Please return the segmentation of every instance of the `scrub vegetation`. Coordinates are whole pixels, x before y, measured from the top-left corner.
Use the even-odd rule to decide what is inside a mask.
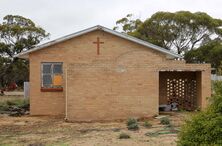
[[[214,94],[210,99],[210,103],[211,103],[207,109],[206,110],[192,116],[190,120],[187,120],[185,124],[182,127],[179,137],[178,145],[184,146],[189,145],[222,145],[222,137],[221,139],[222,131],[222,83],[221,81],[217,81],[213,83],[213,86]]]

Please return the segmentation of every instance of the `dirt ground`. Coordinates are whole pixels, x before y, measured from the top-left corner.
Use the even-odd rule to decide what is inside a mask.
[[[70,123],[66,122],[62,119],[50,117],[33,117],[29,116],[17,117],[10,117],[6,115],[0,115],[0,145],[13,146],[28,146],[26,145],[35,146],[45,146],[43,145],[52,146],[148,146],[146,145],[153,146],[151,145],[160,146],[172,146],[176,145],[177,135],[176,133],[168,133],[152,136],[146,136],[145,134],[148,132],[154,132],[166,129],[166,127],[160,124],[160,120],[154,118],[148,121],[152,124],[152,128],[145,128],[143,125],[144,122],[139,122],[140,129],[137,131],[129,131],[126,126],[126,122],[117,122],[95,123]],[[174,115],[169,117],[174,127],[178,129],[183,122],[187,114],[183,113],[177,113]],[[131,138],[129,139],[118,139],[119,135],[123,132],[129,134]]]

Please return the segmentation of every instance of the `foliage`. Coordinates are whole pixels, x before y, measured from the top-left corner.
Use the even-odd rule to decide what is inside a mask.
[[[4,87],[9,84],[13,82],[16,82],[19,86],[23,85],[23,82],[28,80],[29,74],[29,72],[28,61],[21,59],[16,58],[12,60],[8,58],[3,58],[2,56],[3,61],[2,62],[0,58],[0,66],[1,70],[0,75],[0,87]]]
[[[214,112],[208,112],[201,112],[198,114],[192,117],[192,120],[186,121],[186,123],[181,129],[181,131],[179,135],[179,140],[178,144],[181,145],[217,145],[215,144],[221,145],[222,143],[221,134],[222,136],[222,115]]]
[[[21,83],[22,82],[26,80],[28,80],[28,62],[25,60],[17,59],[19,58],[14,59],[13,56],[23,51],[28,50],[32,48],[43,40],[49,36],[50,35],[44,31],[41,27],[36,26],[34,22],[29,19],[16,15],[8,15],[3,18],[3,21],[1,25],[0,23],[0,67],[1,71],[0,76],[0,82],[2,87],[3,87],[11,82]]]
[[[0,111],[8,111],[9,109],[9,104],[8,106],[7,102],[1,102],[0,105]]]
[[[15,106],[19,108],[22,108],[26,110],[30,110],[29,109],[30,104],[29,106],[29,100],[27,99],[16,99],[12,100],[8,100],[2,101],[0,103],[0,111],[9,111],[10,109],[10,107]]]
[[[147,128],[153,127],[152,126],[152,125],[149,121],[145,121],[143,126]]]
[[[141,39],[152,43],[170,50],[175,50],[178,54],[182,54],[187,51],[198,47],[202,42],[206,42],[210,41],[212,36],[215,37],[220,38],[222,33],[222,20],[213,18],[206,13],[200,12],[192,13],[188,11],[180,11],[175,13],[167,12],[158,12],[154,14],[149,18],[143,22],[139,19],[131,20],[130,21],[128,16],[117,21],[117,26],[122,26],[123,30],[130,35],[132,35]]]
[[[170,123],[170,121],[168,117],[164,117],[160,119],[160,123],[164,125],[169,125]]]
[[[211,63],[212,67],[216,69],[217,73],[222,75],[222,46],[221,41],[216,40],[208,43],[195,50],[192,50],[185,53],[184,58],[188,63]]]
[[[137,28],[142,22],[140,19],[135,19],[135,21],[132,17],[134,16],[131,14],[127,14],[127,16],[116,21],[116,26],[112,29],[117,30],[121,28],[122,28],[122,31],[127,33],[129,34],[135,31]]]
[[[127,121],[127,126],[137,123],[137,120],[134,118],[129,118]]]
[[[127,126],[128,130],[138,130],[139,128],[137,120],[133,118],[129,118],[127,122]]]
[[[127,125],[128,130],[134,130],[135,131],[139,129],[139,127],[137,123],[133,124],[132,124],[128,126]]]
[[[210,105],[208,108],[208,110],[209,110],[216,113],[220,113],[222,117],[222,81],[214,81],[213,85],[214,95],[209,99],[211,104]]]
[[[125,133],[120,133],[119,138],[120,139],[129,139],[130,137],[131,136]]]
[[[185,125],[181,128],[181,133],[180,131],[178,145],[183,145],[181,146],[190,145],[222,145],[222,141],[221,137],[222,133],[222,83],[220,82],[216,82],[214,86],[215,94],[212,96],[211,103],[208,108],[204,111],[200,112],[192,117],[191,119],[186,121]]]
[[[24,17],[16,15],[8,15],[3,18],[3,22],[0,26],[1,45],[3,46],[0,51],[1,51],[2,54],[1,55],[13,57],[15,54],[19,53],[24,50],[28,50],[32,48],[33,46],[37,44],[46,37],[49,35],[40,27],[37,27],[33,21]]]
[[[221,95],[222,95],[222,81],[214,81],[212,87],[213,85],[213,88],[214,94]]]

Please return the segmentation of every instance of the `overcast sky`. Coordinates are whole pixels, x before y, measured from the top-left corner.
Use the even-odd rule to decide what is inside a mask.
[[[120,19],[130,13],[134,13],[136,17],[138,17],[143,20],[149,17],[153,14],[158,11],[168,11],[173,12],[181,10],[187,10],[193,12],[199,11],[203,11],[216,18],[222,18],[222,0],[0,0],[0,19],[2,20],[3,17],[8,14],[19,15],[29,18],[44,29],[51,34],[50,39],[54,39],[98,24],[111,28],[115,25],[116,20]]]

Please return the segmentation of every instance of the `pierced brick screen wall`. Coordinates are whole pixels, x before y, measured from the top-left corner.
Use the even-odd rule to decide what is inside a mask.
[[[162,104],[168,104],[177,103],[179,108],[180,109],[189,110],[193,110],[197,108],[197,93],[198,89],[197,82],[197,77],[196,72],[160,72],[160,77],[159,79],[160,83],[159,90],[160,98],[159,103]]]

